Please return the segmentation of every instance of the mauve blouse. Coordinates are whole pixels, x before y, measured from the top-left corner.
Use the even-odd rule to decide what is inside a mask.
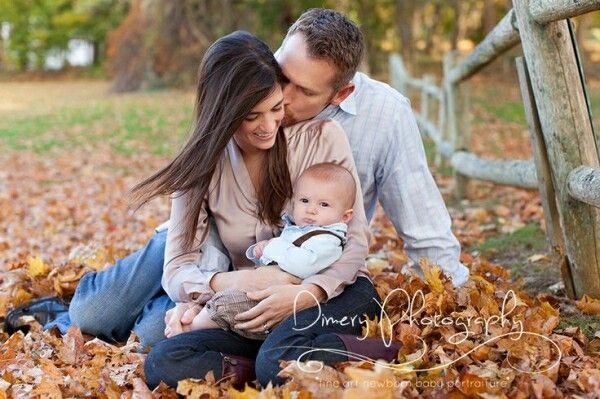
[[[351,172],[357,184],[353,217],[348,226],[347,243],[340,258],[329,267],[303,280],[303,284],[312,283],[322,288],[327,294],[326,301],[340,294],[346,285],[353,284],[358,276],[368,276],[365,261],[368,252],[369,230],[363,204],[363,197],[352,153],[345,133],[337,121],[329,120],[319,120],[300,123],[283,129],[288,145],[287,159],[292,185],[303,171],[315,163],[332,162],[343,166]],[[212,214],[220,237],[228,253],[234,270],[255,267],[245,256],[246,249],[256,242],[274,237],[279,233],[279,229],[262,223],[257,216],[257,201],[254,189],[239,148],[233,139],[229,143],[212,179],[207,200],[200,212],[195,239],[195,249],[207,240],[209,225],[208,215]],[[202,256],[207,256],[200,249],[183,254],[182,245],[183,230],[181,222],[185,213],[186,195],[173,195],[165,252],[162,285],[169,296],[176,301],[189,302],[191,293],[200,294],[195,302],[205,303],[214,293],[209,284],[210,280],[215,273],[227,270],[228,265],[201,262]],[[291,213],[291,200],[285,206],[284,212]]]

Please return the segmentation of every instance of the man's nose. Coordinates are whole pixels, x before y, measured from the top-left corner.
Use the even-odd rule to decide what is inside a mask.
[[[291,103],[292,102],[293,92],[293,84],[291,83],[287,83],[283,88],[283,92],[284,100],[283,102],[284,106]]]
[[[316,214],[317,210],[315,206],[313,205],[309,205],[308,210],[308,212],[312,214]]]

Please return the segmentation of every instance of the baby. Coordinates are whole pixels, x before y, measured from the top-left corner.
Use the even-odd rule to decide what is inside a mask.
[[[352,218],[357,186],[352,175],[347,169],[332,163],[320,163],[310,167],[301,174],[294,187],[292,216],[284,214],[282,218],[285,223],[281,236],[268,240],[261,241],[248,248],[246,256],[259,265],[277,264],[281,269],[302,279],[319,272],[334,263],[341,255],[346,240],[347,224]],[[217,293],[207,302],[202,310],[194,319],[191,325],[191,330],[214,328],[230,329],[240,335],[253,339],[264,339],[267,333],[253,333],[233,328],[235,316],[255,306],[258,302],[248,298],[244,292],[237,290],[225,290]]]

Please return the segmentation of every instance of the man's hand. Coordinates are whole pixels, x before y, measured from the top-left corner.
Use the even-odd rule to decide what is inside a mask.
[[[248,292],[247,294],[250,299],[260,301],[257,305],[245,312],[239,314],[234,318],[239,322],[234,327],[251,332],[264,332],[266,328],[271,330],[280,322],[291,315],[294,311],[297,312],[310,307],[315,306],[326,298],[326,293],[319,287],[313,284],[304,284],[302,285],[282,285],[272,286],[263,290],[258,291]],[[294,310],[294,303],[297,305]]]
[[[300,284],[302,280],[282,270],[277,266],[261,266],[255,269],[250,269],[227,272],[223,272],[215,274],[210,281],[210,286],[215,292],[222,291],[226,289],[237,289],[244,292],[262,290],[274,285],[289,284]]]
[[[263,240],[259,242],[258,242],[253,249],[253,255],[255,258],[259,258],[262,257],[264,250],[264,249],[266,246],[270,241],[271,240]]]
[[[177,303],[175,307],[167,311],[165,315],[165,336],[169,338],[179,334],[190,330],[191,324],[195,316],[199,313],[202,308],[201,305],[194,303]]]

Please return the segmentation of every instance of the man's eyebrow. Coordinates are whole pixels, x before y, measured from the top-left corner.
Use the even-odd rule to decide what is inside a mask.
[[[272,108],[278,107],[278,106],[282,105],[282,104],[284,100],[283,97],[279,102],[275,104]],[[263,112],[252,111],[248,114],[250,115],[251,114],[259,114]]]
[[[317,91],[313,89],[300,85],[295,85],[302,90],[314,93],[318,92]]]

